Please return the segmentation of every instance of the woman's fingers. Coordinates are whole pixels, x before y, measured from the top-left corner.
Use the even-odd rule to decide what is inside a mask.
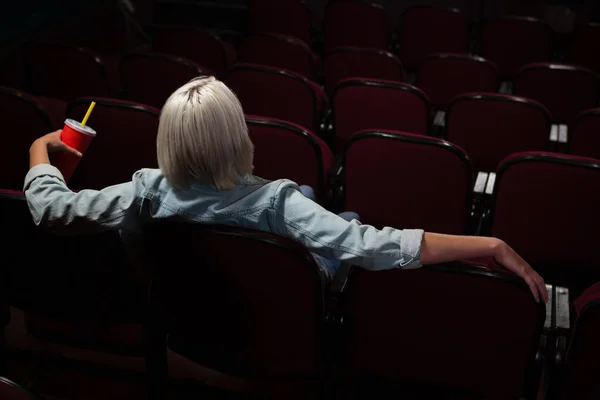
[[[534,298],[537,303],[539,303],[539,295],[538,288],[536,283],[531,275],[526,275],[525,280],[528,285],[529,286]]]
[[[548,301],[548,294],[546,288],[545,283],[542,277],[538,275],[537,276],[537,280],[538,290],[540,291],[541,297],[544,303],[547,303]]]
[[[62,145],[63,149],[62,150],[66,152],[70,153],[78,157],[80,157],[83,155],[79,151],[63,143]]]
[[[537,303],[541,299],[544,303],[548,303],[548,296],[544,280],[540,275],[528,266],[527,266],[526,270],[528,270],[524,279],[530,288],[534,297]]]

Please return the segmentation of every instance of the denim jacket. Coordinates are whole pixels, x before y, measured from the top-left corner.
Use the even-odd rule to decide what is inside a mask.
[[[158,169],[143,169],[136,172],[130,182],[108,187],[102,190],[85,190],[75,193],[68,188],[59,170],[47,163],[32,167],[25,178],[24,189],[29,208],[36,225],[46,226],[65,234],[82,234],[108,230],[138,231],[145,221],[177,217],[196,223],[227,224],[276,233],[293,239],[301,243],[312,252],[326,258],[343,261],[372,270],[420,267],[420,250],[423,230],[400,230],[387,227],[380,230],[368,225],[364,225],[355,220],[349,222],[322,207],[304,196],[294,182],[287,180],[268,181],[254,176],[247,176],[234,189],[221,191],[210,185],[194,184],[189,190],[174,189]]]

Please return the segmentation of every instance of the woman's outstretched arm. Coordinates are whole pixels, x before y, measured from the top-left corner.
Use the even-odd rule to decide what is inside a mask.
[[[500,240],[495,238],[486,237],[450,235],[425,232],[421,245],[420,261],[423,265],[443,263],[463,259],[468,259],[490,257],[495,257],[504,243]]]
[[[324,257],[343,261],[370,270],[384,270],[396,268],[417,268],[424,264],[431,264],[476,258],[493,257],[503,266],[525,280],[531,289],[535,299],[539,301],[540,297],[546,302],[547,295],[543,279],[520,257],[504,242],[496,238],[448,235],[424,232],[420,229],[395,229],[388,227],[380,229],[354,221],[349,222],[325,209],[305,197],[293,183],[282,181],[271,209],[271,227],[274,232],[290,237],[300,242],[312,251]]]
[[[541,298],[544,303],[548,301],[544,280],[538,273],[534,271],[528,263],[516,253],[513,249],[500,239],[488,237],[466,236],[449,235],[425,232],[421,245],[420,261],[423,265],[447,262],[456,260],[486,257],[492,257],[503,266],[525,280],[531,290],[536,302]]]

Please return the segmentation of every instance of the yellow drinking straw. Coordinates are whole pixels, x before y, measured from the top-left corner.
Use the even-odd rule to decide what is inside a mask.
[[[82,122],[81,121],[81,126],[85,126],[96,104],[94,101],[92,101]]]

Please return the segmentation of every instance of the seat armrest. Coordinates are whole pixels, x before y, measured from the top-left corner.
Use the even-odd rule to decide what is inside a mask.
[[[556,345],[555,356],[554,361],[557,366],[561,366],[564,365],[567,347],[567,337],[562,335],[556,337]]]
[[[433,137],[442,138],[445,127],[446,112],[443,110],[436,110],[433,115],[433,119],[429,129],[428,135]]]
[[[328,305],[326,321],[329,323],[341,324],[342,320],[339,303],[340,303],[340,298],[345,291],[349,275],[352,267],[350,264],[342,262],[337,270],[332,282],[330,284],[328,290]]]
[[[344,186],[343,162],[342,158],[339,154],[334,161],[327,176],[327,181],[329,205],[328,209],[332,211],[341,212],[343,207],[342,203]]]
[[[329,287],[329,292],[332,294],[339,294],[345,291],[349,275],[352,267],[351,264],[346,263],[342,262],[339,267],[335,274],[334,278]]]
[[[473,190],[475,194],[482,194],[484,193],[487,186],[488,176],[489,178],[489,173],[479,171],[477,175]]]
[[[340,185],[343,181],[343,160],[341,155],[337,155],[334,160],[332,164],[328,173],[328,182],[330,186],[335,186]]]
[[[481,233],[485,220],[489,206],[490,201],[485,193],[485,191],[490,173],[480,171],[477,174],[476,180],[473,189],[473,204],[470,217],[470,231],[477,235]]]
[[[553,306],[554,316],[555,342],[555,348],[554,361],[557,366],[563,366],[568,345],[568,341],[571,335],[569,295],[569,290],[564,287],[554,286],[554,302]]]
[[[553,330],[555,326],[554,317],[554,289],[553,285],[545,284],[548,297],[548,303],[546,303],[546,317],[544,325],[544,331],[549,332]]]
[[[569,334],[571,330],[570,317],[570,312],[569,289],[565,287],[555,286],[555,297],[556,317],[555,322],[557,331],[560,333],[565,333]]]
[[[496,173],[492,172],[490,172],[488,176],[488,177],[485,189],[485,194],[489,195],[493,195],[494,188],[496,177]]]

